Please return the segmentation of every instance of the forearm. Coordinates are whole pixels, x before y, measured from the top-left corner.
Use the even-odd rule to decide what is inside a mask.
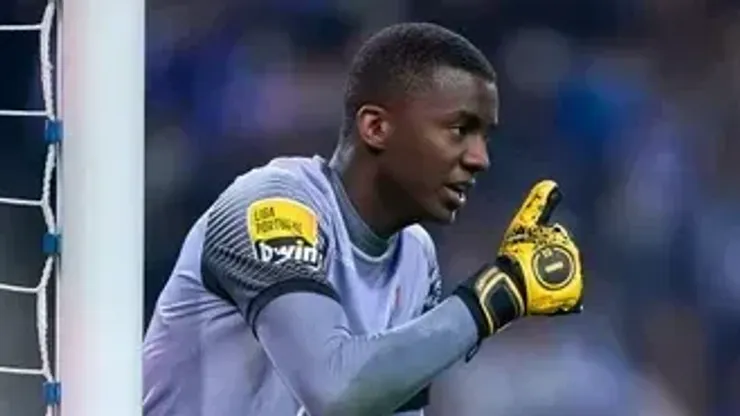
[[[478,338],[476,325],[467,308],[459,298],[453,296],[420,318],[386,332],[370,335],[352,336],[346,326],[346,319],[340,305],[331,299],[308,293],[297,293],[283,296],[271,302],[262,312],[258,320],[257,334],[282,376],[310,413],[320,415],[389,414],[430,382],[432,378],[461,358],[474,346]],[[311,311],[311,317],[306,316],[305,311]]]

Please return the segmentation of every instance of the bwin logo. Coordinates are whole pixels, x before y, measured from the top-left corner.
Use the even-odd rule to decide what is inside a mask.
[[[260,260],[268,263],[279,264],[289,260],[296,261],[300,263],[309,265],[315,268],[321,264],[323,256],[317,248],[306,244],[303,240],[298,239],[288,242],[283,241],[279,243],[269,241],[260,241],[255,244],[255,248]]]

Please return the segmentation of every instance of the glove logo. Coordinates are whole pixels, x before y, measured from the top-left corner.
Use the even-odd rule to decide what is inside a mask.
[[[532,258],[532,268],[537,279],[545,288],[553,290],[559,289],[565,287],[572,279],[574,275],[574,262],[570,253],[562,247],[553,245],[548,245],[537,250]]]

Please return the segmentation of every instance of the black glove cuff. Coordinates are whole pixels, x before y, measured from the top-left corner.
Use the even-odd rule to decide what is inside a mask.
[[[452,294],[458,296],[468,308],[476,324],[479,341],[489,336],[493,330],[493,328],[489,328],[486,317],[479,300],[473,289],[465,285],[459,285]]]
[[[462,283],[453,293],[463,301],[470,311],[477,325],[479,340],[489,336],[515,319],[524,314],[523,308],[526,303],[526,293],[521,287],[522,283],[517,281],[515,273],[510,262],[502,262],[503,258],[499,258],[495,264],[485,264],[471,277]],[[491,277],[484,275],[497,271],[506,275],[506,279],[499,280],[491,289],[486,297],[481,300],[474,287],[482,278]],[[489,314],[493,320],[493,328],[487,318]]]
[[[476,355],[483,340],[492,333],[493,329],[488,327],[488,324],[481,305],[473,289],[465,285],[459,285],[452,294],[459,297],[467,307],[473,318],[477,328],[478,339],[473,347],[465,354],[465,362],[468,362]]]

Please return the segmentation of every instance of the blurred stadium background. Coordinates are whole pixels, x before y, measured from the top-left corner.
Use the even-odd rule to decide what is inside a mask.
[[[579,317],[519,324],[486,344],[473,362],[456,366],[435,383],[430,415],[657,415],[740,415],[740,76],[740,7],[731,0],[258,0],[148,0],[146,318],[165,280],[189,225],[233,177],[280,154],[329,154],[337,136],[344,70],[362,38],[388,23],[413,20],[436,21],[466,35],[490,57],[499,72],[503,127],[491,145],[493,165],[454,228],[433,228],[448,289],[490,255],[521,196],[535,180],[546,175],[558,179],[567,197],[558,218],[571,226],[583,249],[588,275],[586,313]],[[37,191],[44,153],[40,120],[0,118],[0,195],[31,196]],[[38,241],[44,225],[36,210],[0,208],[0,279],[4,282],[35,284],[42,264]],[[40,107],[35,34],[0,34],[0,108]],[[37,361],[31,297],[0,293],[0,364],[32,364]],[[38,378],[0,376],[0,416],[37,415],[42,413]],[[44,6],[43,0],[4,0],[0,9],[0,23],[36,23]]]

